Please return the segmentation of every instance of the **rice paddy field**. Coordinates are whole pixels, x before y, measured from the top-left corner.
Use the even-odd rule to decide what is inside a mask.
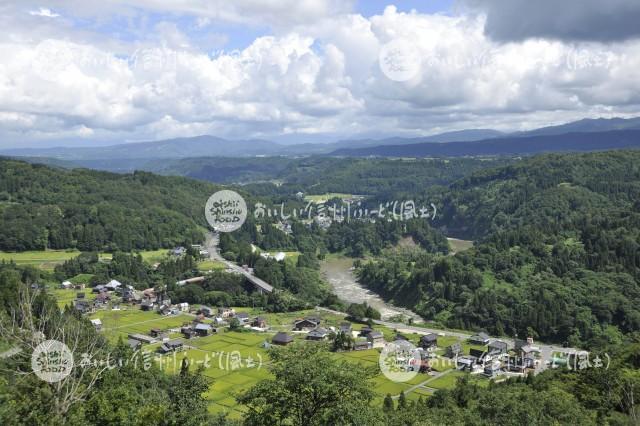
[[[186,346],[184,351],[173,354],[155,356],[156,361],[169,375],[178,372],[183,358],[187,357],[192,368],[204,367],[203,373],[211,383],[206,396],[209,401],[209,411],[213,413],[226,413],[232,418],[241,418],[244,408],[236,403],[236,397],[262,380],[271,377],[269,371],[269,355],[264,343],[269,342],[276,331],[291,331],[293,322],[299,318],[312,315],[321,317],[325,327],[336,326],[345,321],[344,316],[323,311],[310,310],[287,313],[267,313],[258,309],[236,308],[236,312],[247,312],[251,317],[259,315],[267,319],[271,331],[262,333],[252,331],[236,332],[226,331],[205,337],[183,340]],[[406,383],[397,383],[389,380],[378,370],[379,348],[370,350],[335,353],[336,358],[353,364],[359,368],[372,368],[378,372],[371,380],[375,395],[374,404],[381,404],[386,394],[397,395],[404,390],[408,400],[412,400],[431,395],[434,390],[453,387],[457,379],[466,373],[455,371],[452,363],[433,361],[434,370],[447,373],[438,378],[425,374],[419,374]],[[102,310],[92,314],[90,318],[101,318],[103,325],[103,332],[111,342],[116,342],[118,338],[127,339],[127,335],[133,333],[149,334],[152,328],[171,331],[170,338],[181,337],[177,332],[180,326],[193,320],[193,315],[185,313],[174,316],[162,316],[155,312],[146,312],[130,307],[122,310]],[[383,332],[387,340],[391,340],[397,334],[393,330],[379,326],[375,328]],[[296,341],[304,341],[305,335],[301,333],[292,333]],[[159,344],[145,345],[145,350],[154,351]],[[452,337],[445,337],[443,342],[449,344],[456,340]],[[417,344],[418,336],[408,335],[410,340]],[[489,382],[485,379],[474,379],[480,384]],[[353,324],[354,331],[360,329],[361,325]],[[424,386],[418,386],[427,381]]]
[[[48,250],[44,251],[7,252],[0,252],[0,261],[12,261],[18,265],[30,265],[38,267],[45,270],[53,270],[56,265],[79,255],[81,253],[76,250]],[[102,257],[106,258],[110,258],[111,254],[103,254]]]
[[[43,251],[7,252],[0,252],[0,261],[12,261],[19,265],[30,265],[35,266],[41,269],[50,271],[54,269],[56,265],[60,264],[79,255],[81,251],[75,250],[47,250]],[[160,250],[144,251],[139,252],[145,261],[151,263],[159,262],[169,251],[165,249]],[[100,259],[107,261],[112,257],[111,253],[100,253]]]

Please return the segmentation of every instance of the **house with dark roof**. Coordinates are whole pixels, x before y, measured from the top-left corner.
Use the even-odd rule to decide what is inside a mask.
[[[374,330],[367,334],[367,340],[370,344],[372,348],[384,347],[385,342],[383,333],[382,332]]]
[[[352,330],[352,324],[348,322],[344,322],[340,324],[339,331],[348,334],[350,334]]]
[[[184,346],[182,341],[178,339],[174,339],[176,340],[171,340],[163,343],[159,348],[160,353],[166,353],[182,351]]]
[[[489,377],[493,377],[501,373],[502,371],[502,366],[500,362],[491,362],[493,363],[488,363],[484,368],[484,374]]]
[[[419,345],[424,349],[428,349],[433,347],[437,347],[437,341],[438,337],[437,335],[433,333],[429,333],[429,334],[421,336]]]
[[[490,339],[489,335],[483,332],[481,332],[475,335],[474,335],[469,338],[469,343],[477,345],[486,345],[489,343]]]
[[[150,336],[138,333],[132,333],[127,335],[129,339],[137,340],[141,342],[146,344],[155,343],[156,339]]]
[[[272,339],[273,344],[285,346],[293,342],[293,337],[283,332],[278,332]]]
[[[366,340],[357,340],[354,344],[354,350],[358,351],[362,350],[366,350],[370,349],[370,342],[369,342]]]
[[[457,359],[457,367],[461,369],[473,370],[474,366],[477,362],[477,358],[473,356],[467,355],[463,356],[459,356]]]
[[[136,351],[140,349],[143,343],[138,340],[133,339],[129,339],[128,338],[127,343],[132,350]]]
[[[320,324],[320,320],[312,317],[310,318],[306,318],[295,321],[294,325],[294,329],[298,331],[310,330],[314,329]]]
[[[496,354],[500,354],[507,353],[508,351],[508,346],[506,342],[499,340],[495,340],[491,342],[490,342],[488,346],[488,349],[489,353]]]
[[[312,330],[307,334],[306,338],[307,340],[311,340],[318,341],[326,339],[329,335],[329,331],[327,329],[320,327],[315,328],[317,329]]]
[[[240,323],[244,324],[248,322],[250,318],[249,314],[245,312],[238,312],[240,313],[236,313],[234,316]]]
[[[360,331],[359,336],[365,337],[369,335],[373,330],[372,328],[368,326],[363,326]]]
[[[213,309],[207,306],[201,306],[198,312],[201,314],[202,314],[207,317],[213,317],[216,313],[217,312]]]
[[[478,364],[483,364],[487,361],[489,361],[492,357],[487,354],[489,353],[480,349],[470,348],[469,351],[469,355],[475,357],[477,360]]]
[[[210,324],[199,323],[198,325],[197,323],[193,329],[200,337],[206,336],[212,333],[212,328]]]
[[[161,340],[168,337],[168,333],[165,332],[160,329],[156,328],[152,328],[154,329],[151,329],[149,334],[150,336],[155,338]]]
[[[461,342],[457,342],[446,348],[446,356],[450,358],[454,358],[462,354],[462,347],[460,343]]]
[[[73,305],[74,309],[84,314],[93,312],[94,310],[93,305],[87,300],[74,300]]]
[[[190,326],[183,326],[185,327],[181,327],[181,332],[184,337],[188,339],[190,339],[196,337],[197,335],[196,331]]]

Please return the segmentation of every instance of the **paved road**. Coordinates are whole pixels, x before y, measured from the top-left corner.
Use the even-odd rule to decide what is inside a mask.
[[[269,284],[255,276],[236,264],[223,258],[218,251],[219,237],[217,234],[211,233],[207,233],[205,240],[205,246],[209,254],[210,260],[221,262],[225,264],[227,268],[245,276],[259,290],[269,293],[273,291],[273,287]]]

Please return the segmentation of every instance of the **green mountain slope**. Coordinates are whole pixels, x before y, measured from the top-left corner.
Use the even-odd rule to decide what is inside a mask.
[[[203,210],[207,197],[216,190],[216,186],[210,184],[177,177],[162,177],[140,171],[130,175],[122,175],[78,169],[74,170],[56,169],[41,165],[34,165],[12,160],[0,160],[0,250],[29,250],[51,248],[77,248],[81,250],[113,250],[150,249],[201,240],[202,235],[201,226],[205,226]]]

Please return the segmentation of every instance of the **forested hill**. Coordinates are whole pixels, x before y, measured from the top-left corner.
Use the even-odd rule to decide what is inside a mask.
[[[620,333],[640,332],[640,164],[640,151],[586,154],[548,155],[527,159],[518,164],[478,172],[450,186],[438,202],[442,207],[439,225],[481,238],[474,248],[450,258],[425,254],[418,258],[396,257],[366,264],[359,271],[361,281],[396,302],[413,308],[424,316],[452,327],[484,329],[497,334],[539,337],[576,346],[595,345],[619,340]]]
[[[178,177],[163,177],[144,172],[122,175],[80,169],[68,170],[4,159],[0,159],[0,250],[16,251],[49,248],[53,249],[76,248],[83,250],[113,250],[150,249],[200,241],[202,237],[201,226],[205,226],[203,210],[207,198],[218,188],[214,185]]]
[[[588,154],[550,154],[533,157],[502,167],[480,170],[450,185],[448,189],[438,195],[441,208],[438,225],[445,227],[449,232],[472,239],[482,238],[498,231],[534,226],[545,232],[571,232],[585,221],[607,224],[617,220],[630,220],[640,211],[640,151],[619,151]]]

